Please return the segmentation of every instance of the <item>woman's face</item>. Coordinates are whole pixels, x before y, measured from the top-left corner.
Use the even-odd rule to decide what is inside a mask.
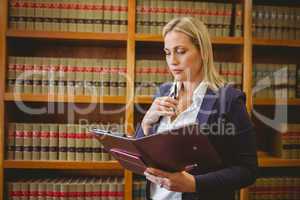
[[[164,41],[164,50],[166,55],[166,59],[169,69],[174,77],[176,81],[196,81],[202,78],[202,61],[200,52],[198,48],[192,43],[190,38],[186,34],[179,32],[175,31],[171,31],[165,36]]]

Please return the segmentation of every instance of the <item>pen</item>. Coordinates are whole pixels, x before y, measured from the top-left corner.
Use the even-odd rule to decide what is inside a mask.
[[[177,82],[175,82],[174,89],[174,94],[173,98],[176,99],[177,99],[177,91],[178,93],[177,88]]]
[[[177,83],[176,81],[174,87],[174,92],[173,97],[176,101],[177,98],[177,92],[178,94],[177,87]],[[172,109],[174,113],[176,113],[176,109],[174,108]]]

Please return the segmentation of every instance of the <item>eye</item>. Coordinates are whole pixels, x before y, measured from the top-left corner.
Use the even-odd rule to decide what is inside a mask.
[[[184,54],[186,51],[183,49],[177,49],[176,52],[178,54]]]

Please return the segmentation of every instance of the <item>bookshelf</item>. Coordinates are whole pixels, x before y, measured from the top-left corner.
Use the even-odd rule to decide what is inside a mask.
[[[40,31],[25,31],[8,29],[8,0],[3,0],[0,4],[1,13],[0,24],[0,75],[0,173],[0,200],[6,196],[5,185],[8,170],[36,170],[40,169],[61,171],[69,169],[76,170],[80,174],[88,170],[104,171],[109,174],[115,174],[109,171],[116,171],[124,177],[125,183],[124,199],[132,200],[133,179],[134,175],[129,171],[123,169],[120,164],[114,161],[91,162],[65,161],[34,161],[6,160],[5,155],[5,136],[8,123],[14,114],[7,114],[12,107],[12,102],[19,101],[42,104],[48,102],[86,104],[90,103],[126,106],[126,110],[122,115],[124,115],[127,133],[133,136],[136,123],[143,117],[136,109],[136,105],[147,107],[152,103],[152,96],[135,95],[136,61],[143,58],[157,59],[163,57],[154,51],[163,46],[163,40],[161,35],[155,34],[136,33],[136,0],[128,0],[128,33],[103,33]],[[6,85],[8,57],[12,55],[19,56],[43,56],[47,57],[58,56],[85,58],[119,58],[126,59],[127,75],[131,78],[126,81],[126,96],[98,96],[74,95],[22,94],[10,93],[6,91]],[[258,62],[267,63],[274,60],[278,63],[284,63],[290,61],[299,65],[300,61],[297,56],[300,46],[300,40],[274,39],[264,39],[253,37],[253,22],[252,16],[253,6],[260,2],[249,0],[237,1],[243,5],[243,36],[232,36],[212,37],[216,61],[231,61],[243,63],[243,90],[247,95],[247,109],[250,113],[254,106],[272,106],[277,105],[300,106],[299,98],[286,100],[265,98],[259,99],[252,98],[252,79],[253,63]],[[259,152],[259,167],[300,167],[300,159],[283,159],[272,156],[263,152]],[[249,192],[246,188],[241,190],[240,200],[249,200]],[[51,46],[52,42],[63,47],[63,51],[55,52],[55,47]],[[295,5],[299,7],[299,4],[288,1],[285,5]],[[147,49],[141,48],[145,45],[152,48]],[[117,116],[112,116],[111,120],[116,120]],[[43,50],[44,45],[51,49]],[[273,0],[276,5],[283,4]],[[28,44],[35,44],[29,49]],[[21,44],[20,49],[16,48]]]

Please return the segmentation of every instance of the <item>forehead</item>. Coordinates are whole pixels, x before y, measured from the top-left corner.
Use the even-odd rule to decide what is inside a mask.
[[[168,49],[170,49],[174,48],[178,46],[184,46],[186,47],[193,46],[193,45],[191,41],[190,37],[185,34],[181,32],[173,31],[172,31],[168,33],[167,34],[164,39],[164,47]]]

